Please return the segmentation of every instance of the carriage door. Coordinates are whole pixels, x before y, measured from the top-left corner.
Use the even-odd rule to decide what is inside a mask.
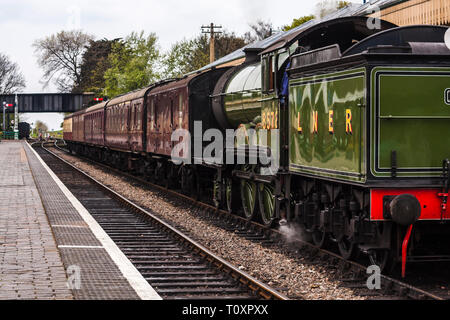
[[[157,143],[156,152],[161,154],[164,153],[164,141],[163,136],[165,129],[165,117],[167,120],[166,111],[166,101],[165,97],[161,95],[162,96],[158,96],[155,110],[156,110],[157,123],[156,126]]]
[[[171,153],[171,136],[173,124],[173,103],[172,94],[166,94],[164,104],[164,121],[163,144],[163,148],[162,153],[166,155],[170,155]]]
[[[156,124],[155,97],[153,96],[154,97],[149,97],[148,103],[148,107],[147,132],[147,152],[154,153],[156,150],[156,133],[155,135],[156,128]]]

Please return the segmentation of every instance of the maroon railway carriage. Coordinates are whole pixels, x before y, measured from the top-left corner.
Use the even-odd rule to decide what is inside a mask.
[[[83,143],[84,141],[84,115],[86,111],[87,110],[80,110],[72,115],[72,141]]]
[[[189,75],[180,79],[166,81],[114,98],[110,101],[98,104],[84,111],[73,114],[74,136],[72,140],[67,141],[70,149],[78,153],[87,155],[129,170],[139,171],[153,180],[166,180],[166,172],[175,168],[171,161],[171,152],[175,143],[171,141],[173,132],[178,129],[184,129],[194,132],[194,121],[202,121],[202,133],[209,128],[219,127],[212,112],[210,97],[219,78],[229,68],[220,68]]]
[[[171,140],[172,131],[179,129],[189,129],[188,113],[188,83],[197,75],[192,75],[177,81],[173,81],[155,88],[149,92],[147,99],[147,143],[146,152],[170,157],[173,144]]]
[[[73,139],[73,122],[72,115],[69,116],[64,118],[63,127],[63,139],[66,141],[72,141]]]
[[[154,86],[150,86],[115,98],[107,102],[106,109],[105,124],[105,131],[104,135],[106,147],[112,150],[137,153],[145,150],[144,143],[145,145],[145,119],[146,109],[145,100],[147,92]]]
[[[104,109],[106,105],[106,102],[104,102],[93,106],[87,109],[84,115],[84,141],[88,144],[104,146]]]
[[[172,150],[176,142],[171,141],[173,132],[178,129],[184,129],[194,133],[194,121],[201,121],[203,132],[207,129],[212,128],[217,128],[217,123],[213,114],[209,98],[218,79],[228,68],[222,68],[189,75],[181,79],[158,86],[148,92],[147,103],[147,145],[146,152],[150,154],[155,154],[167,157],[171,157]]]
[[[215,172],[198,172],[198,167],[191,165],[185,165],[181,167],[172,161],[172,151],[177,142],[172,141],[172,134],[175,130],[182,129],[191,134],[190,164],[194,162],[194,139],[198,139],[197,143],[202,144],[202,135],[208,128],[219,128],[213,113],[210,97],[219,78],[228,68],[219,68],[204,72],[200,72],[186,76],[178,80],[161,85],[149,91],[147,99],[147,139],[146,158],[143,172],[148,179],[163,183],[167,186],[174,185],[178,182],[181,173],[181,187],[186,192],[194,192],[201,177],[210,177]],[[194,136],[194,125],[196,121],[201,123],[202,128],[201,135]],[[174,157],[188,158],[187,154],[178,153]]]

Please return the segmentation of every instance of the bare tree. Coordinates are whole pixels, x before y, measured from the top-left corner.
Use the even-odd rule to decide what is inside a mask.
[[[35,41],[33,45],[38,59],[38,64],[44,71],[43,82],[45,88],[53,78],[59,92],[71,92],[73,88],[79,86],[81,81],[81,72],[82,56],[89,43],[94,37],[79,30],[73,31],[62,31],[56,34]]]
[[[249,25],[252,30],[251,32],[247,32],[244,34],[244,38],[247,43],[250,43],[255,41],[262,40],[272,35],[273,29],[272,23],[264,21],[260,19],[259,19],[254,23],[249,24]]]
[[[39,130],[44,133],[48,131],[48,126],[43,121],[39,120],[38,119],[35,123],[35,129],[39,131]]]
[[[316,5],[316,15],[320,18],[322,18],[328,15],[351,4],[351,3],[347,1],[327,0],[320,0]]]
[[[0,94],[10,94],[14,93],[19,92],[25,87],[25,81],[24,77],[20,71],[17,64],[9,60],[8,56],[0,52]]]

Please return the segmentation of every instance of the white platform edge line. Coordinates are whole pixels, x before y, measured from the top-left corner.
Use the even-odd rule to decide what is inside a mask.
[[[93,246],[77,245],[58,245],[58,248],[72,248],[89,249],[106,249],[102,246]]]
[[[62,191],[90,228],[97,239],[98,239],[112,259],[116,264],[124,276],[142,300],[163,300],[159,295],[145,279],[131,262],[117,246],[85,208],[46,164],[28,142],[25,142]]]
[[[51,225],[52,228],[78,228],[85,229],[90,227],[86,225],[86,226],[69,225]]]

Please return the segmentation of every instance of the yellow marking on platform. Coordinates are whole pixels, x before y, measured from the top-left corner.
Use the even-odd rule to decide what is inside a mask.
[[[20,158],[22,163],[24,163],[28,162],[26,154],[24,148],[22,147],[20,151]]]

